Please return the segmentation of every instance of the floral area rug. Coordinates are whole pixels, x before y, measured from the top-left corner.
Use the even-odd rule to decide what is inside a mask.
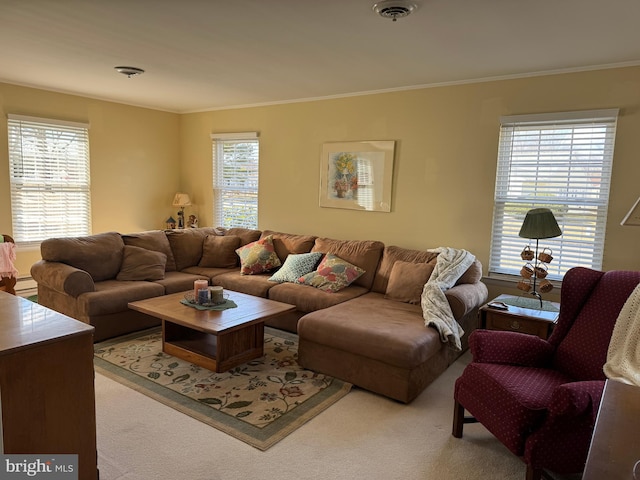
[[[163,353],[160,328],[156,328],[109,340],[95,345],[94,363],[96,371],[237,438],[261,450],[267,449],[347,394],[353,386],[334,378],[306,370],[297,364],[297,335],[265,327],[265,355],[224,373],[216,373]]]

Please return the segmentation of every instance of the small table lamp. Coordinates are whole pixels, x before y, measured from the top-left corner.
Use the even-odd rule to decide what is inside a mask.
[[[179,192],[175,194],[172,205],[175,207],[179,207],[181,211],[178,211],[178,228],[184,228],[185,223],[184,222],[184,210],[186,206],[190,206],[191,204],[190,198],[188,194]]]
[[[534,259],[535,263],[534,267],[539,265],[538,260],[538,255],[539,239],[551,238],[560,236],[562,233],[551,210],[547,208],[536,208],[528,211],[525,218],[519,233],[520,237],[536,240],[535,255]],[[540,294],[536,289],[536,280],[537,276],[536,269],[534,268],[533,278],[533,290],[531,294],[540,300],[540,305],[542,309],[542,299]]]

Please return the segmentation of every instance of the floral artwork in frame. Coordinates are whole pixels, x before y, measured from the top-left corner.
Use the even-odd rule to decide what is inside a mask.
[[[364,141],[360,142],[335,142],[323,144],[321,161],[320,202],[321,207],[339,208],[385,212],[391,212],[391,197],[393,166],[395,146],[395,141]]]

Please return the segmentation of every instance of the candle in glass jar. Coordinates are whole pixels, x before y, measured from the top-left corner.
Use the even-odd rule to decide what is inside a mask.
[[[220,304],[224,302],[223,290],[223,286],[213,286],[209,288],[211,296],[211,301],[216,304]]]
[[[210,298],[209,291],[207,288],[203,289],[198,290],[198,292],[197,303],[201,305],[206,305],[210,303]]]
[[[194,296],[196,301],[198,300],[199,290],[206,289],[208,288],[208,281],[206,280],[196,280],[194,283]]]

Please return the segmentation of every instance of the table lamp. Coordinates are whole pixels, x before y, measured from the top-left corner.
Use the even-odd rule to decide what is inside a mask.
[[[520,237],[536,240],[534,263],[535,261],[533,276],[533,290],[530,294],[539,299],[541,308],[543,305],[540,293],[536,291],[537,267],[540,265],[538,247],[539,249],[539,239],[559,237],[562,233],[551,210],[547,208],[536,208],[528,211],[525,218],[519,233]]]
[[[180,209],[177,214],[178,214],[178,228],[182,229],[185,227],[184,216],[184,210],[186,206],[190,206],[191,204],[190,198],[188,194],[179,192],[175,194],[172,205],[175,207],[179,207]]]

